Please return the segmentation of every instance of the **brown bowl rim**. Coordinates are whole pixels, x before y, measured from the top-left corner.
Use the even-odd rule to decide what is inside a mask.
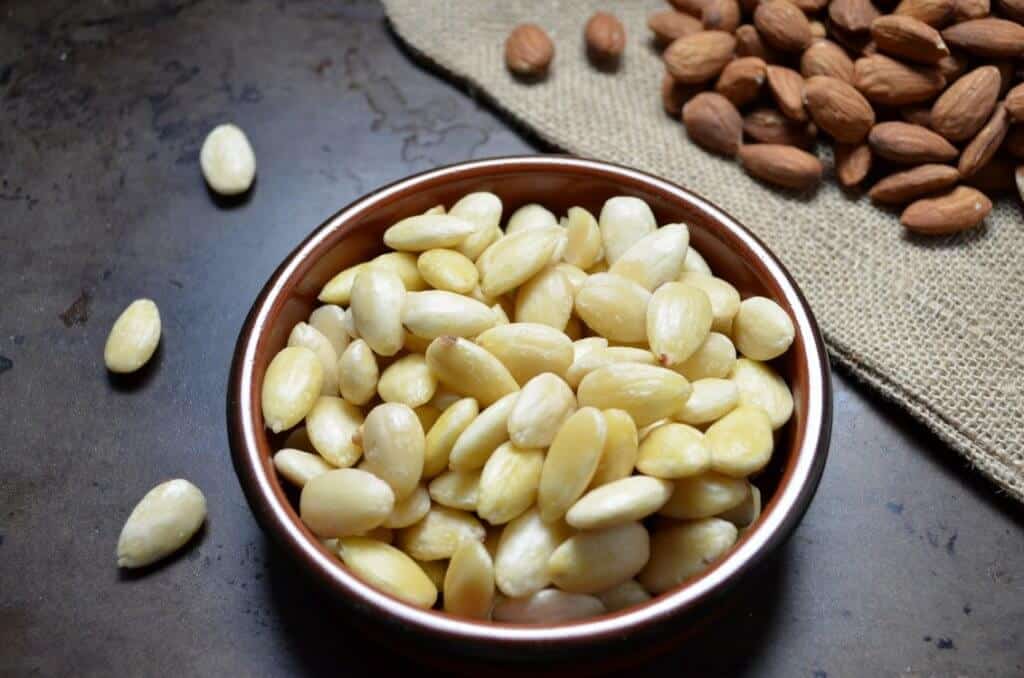
[[[666,622],[725,592],[789,537],[805,512],[817,488],[827,459],[832,419],[832,388],[826,350],[817,324],[807,302],[791,275],[759,238],[720,208],[681,186],[642,171],[606,162],[567,156],[535,155],[490,158],[453,164],[412,175],[360,197],[327,219],[285,258],[258,295],[239,333],[228,384],[227,423],[233,464],[247,500],[259,524],[324,585],[358,607],[376,611],[403,626],[457,640],[521,646],[572,646],[625,637]],[[389,199],[421,186],[469,176],[507,173],[541,172],[574,170],[581,174],[602,175],[621,184],[625,195],[633,185],[706,213],[722,230],[720,234],[754,255],[750,264],[762,268],[792,311],[797,334],[802,337],[808,378],[808,405],[801,444],[780,478],[779,485],[755,526],[744,533],[724,558],[699,575],[640,606],[582,621],[542,625],[519,625],[473,620],[415,607],[363,582],[350,572],[301,523],[274,475],[253,375],[258,348],[283,301],[291,279],[302,274],[316,258],[352,229],[350,222]]]

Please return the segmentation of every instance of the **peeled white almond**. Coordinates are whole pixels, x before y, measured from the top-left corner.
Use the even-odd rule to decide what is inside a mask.
[[[185,479],[174,479],[160,484],[148,492],[133,510],[122,529],[117,546],[118,566],[126,568],[143,567],[164,558],[185,545],[198,530],[206,517],[206,501],[201,491]]]

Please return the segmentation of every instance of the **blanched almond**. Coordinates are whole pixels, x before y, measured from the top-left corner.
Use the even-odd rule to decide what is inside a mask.
[[[651,295],[643,286],[627,278],[610,273],[603,273],[590,276],[576,295],[575,304],[576,312],[585,323],[598,334],[610,340],[626,343],[645,341],[647,337],[646,326],[647,307]]]
[[[452,614],[479,619],[489,619],[494,597],[494,567],[490,556],[482,544],[475,540],[466,540],[461,543],[452,556],[444,580],[444,610]]]
[[[551,624],[587,618],[605,613],[605,609],[599,599],[589,595],[568,593],[555,589],[545,589],[523,598],[508,598],[495,604],[492,616],[495,621],[528,624]]]
[[[682,282],[671,282],[663,285],[653,294],[647,309],[646,333],[651,349],[659,363],[666,366],[678,365],[691,356],[705,341],[710,331],[713,319],[710,301],[707,294],[700,288]]]
[[[496,317],[488,305],[467,296],[439,290],[407,293],[401,315],[402,323],[412,333],[425,339],[435,339],[442,336],[475,337],[496,324]]]
[[[650,592],[656,595],[672,589],[691,577],[703,571],[726,552],[736,541],[739,532],[733,524],[717,518],[708,518],[696,521],[659,527],[654,533],[651,540],[651,552],[648,564],[638,576],[638,581]]]
[[[613,612],[644,603],[651,599],[650,594],[635,580],[629,580],[596,595],[608,611]]]
[[[476,229],[457,246],[457,250],[474,262],[487,247],[502,235],[499,225],[503,208],[502,201],[495,194],[487,192],[476,192],[465,195],[451,207],[448,214],[471,222]]]
[[[607,428],[604,417],[598,409],[591,407],[583,407],[567,419],[559,429],[544,460],[537,499],[542,519],[549,522],[559,519],[584,492],[590,483],[600,461],[606,440]]]
[[[532,508],[510,522],[502,531],[494,558],[496,581],[497,586],[502,593],[513,598],[530,595],[549,585],[551,580],[548,570],[548,560],[551,554],[572,532],[560,521],[547,523],[542,520],[536,508]]]
[[[428,489],[431,498],[440,505],[467,511],[475,511],[479,500],[480,471],[448,471],[434,478],[429,484]]]
[[[549,558],[548,567],[553,583],[561,589],[573,593],[597,593],[632,579],[646,564],[650,555],[650,538],[645,528],[639,522],[630,522],[618,526],[576,534],[560,545]]]
[[[620,479],[601,486],[588,492],[569,509],[566,515],[566,522],[572,527],[583,530],[607,528],[642,519],[656,512],[668,501],[673,489],[672,482],[640,475]]]
[[[720,473],[734,477],[744,477],[763,469],[770,459],[774,443],[772,435],[771,422],[766,413],[759,408],[744,405],[737,408],[710,426],[704,434],[704,440],[711,452],[711,468]]]
[[[105,344],[104,358],[107,369],[116,373],[129,373],[140,369],[153,355],[159,342],[161,333],[161,322],[159,312],[155,303],[148,299],[140,299],[131,303],[119,316],[112,327]]]
[[[303,487],[300,500],[300,517],[313,533],[320,537],[334,538],[359,535],[382,524],[394,507],[394,493],[387,483],[370,473],[356,469],[347,468],[332,470],[311,479]]]
[[[347,537],[339,540],[338,553],[344,564],[361,579],[405,601],[423,608],[430,608],[435,603],[437,596],[437,589],[420,566],[406,554],[390,545],[364,537]]]
[[[196,486],[184,479],[175,479],[159,484],[148,492],[133,509],[123,527],[118,540],[117,549],[118,566],[125,568],[143,567],[164,558],[185,545],[200,528],[205,519],[207,510],[205,497]]]
[[[739,404],[760,407],[768,416],[773,429],[778,430],[788,421],[792,414],[794,405],[792,394],[784,379],[768,364],[743,358],[737,360],[733,368],[730,378],[737,388]]]
[[[546,208],[536,203],[532,203],[523,206],[514,211],[509,219],[505,229],[506,234],[512,234],[524,230],[545,228],[558,226],[558,222],[554,214]]]
[[[564,231],[559,227],[552,227],[526,229],[501,238],[488,247],[480,256],[476,262],[480,276],[480,287],[483,293],[489,296],[499,296],[521,285],[542,269],[547,266]]]
[[[581,269],[587,269],[597,262],[603,254],[603,247],[600,230],[597,221],[590,212],[581,207],[573,207],[568,210],[565,227],[568,240],[564,258],[565,262]]]
[[[619,275],[635,281],[649,291],[653,291],[665,283],[677,279],[681,273],[688,247],[689,235],[687,226],[683,224],[668,224],[641,238],[622,254],[609,269],[610,274]]]
[[[477,229],[474,223],[450,214],[446,215],[432,214],[408,217],[396,223],[385,231],[383,238],[385,244],[395,250],[413,252],[418,252],[438,248],[454,247],[460,244]]]
[[[388,252],[378,256],[369,262],[368,266],[374,268],[388,270],[396,274],[401,279],[406,291],[412,292],[427,289],[428,285],[422,276],[418,268],[416,254],[408,252]]]
[[[631,415],[638,426],[643,426],[671,415],[681,407],[689,396],[691,389],[686,379],[674,371],[659,367],[634,363],[619,363],[603,367],[588,374],[580,383],[577,395],[578,402],[581,407],[593,406],[602,409],[622,409]]]
[[[655,230],[656,224],[653,214],[647,204],[638,198],[621,196],[608,199],[603,206],[598,219],[606,260],[610,266],[637,241]]]
[[[503,363],[518,383],[523,384],[538,374],[545,372],[550,372],[563,377],[573,361],[573,344],[564,333],[545,325],[518,322],[492,328],[477,337],[476,342]]]
[[[378,392],[384,402],[396,402],[415,408],[428,403],[433,397],[437,388],[437,380],[429,368],[423,355],[414,353],[402,357],[388,366],[380,376],[378,384]]]
[[[314,352],[321,364],[324,374],[321,390],[322,395],[338,395],[338,357],[329,341],[324,335],[307,323],[301,322],[294,326],[288,337],[287,345],[291,347],[298,346],[304,347]]]
[[[740,296],[736,288],[726,281],[708,274],[684,272],[679,277],[679,282],[685,283],[703,290],[707,295],[711,305],[713,319],[711,328],[712,332],[728,332],[731,328],[733,319],[740,306]]]
[[[693,390],[685,404],[673,417],[678,421],[692,426],[698,426],[711,423],[722,417],[734,408],[740,402],[738,385],[729,379],[707,378],[690,382]]]
[[[439,382],[454,391],[476,399],[482,406],[488,406],[507,394],[518,390],[518,385],[506,367],[493,355],[483,348],[466,339],[449,336],[442,336],[433,341],[427,351],[426,356],[427,363],[438,378]]]
[[[335,351],[336,355],[340,357],[349,344],[351,339],[346,328],[344,310],[336,305],[328,304],[319,307],[313,311],[309,317],[309,324],[320,332],[328,339]]]
[[[463,398],[448,406],[430,429],[426,436],[423,478],[432,478],[448,467],[451,451],[457,439],[475,419],[479,412],[478,402],[472,398]]]
[[[697,519],[717,515],[737,506],[748,498],[750,485],[745,479],[734,478],[713,472],[708,472],[699,475],[675,480],[672,496],[658,513],[674,519]]]
[[[492,525],[497,525],[509,522],[527,510],[535,501],[540,483],[542,468],[544,464],[544,452],[539,449],[529,448],[523,449],[507,442],[498,446],[488,458],[480,476],[480,489],[477,510],[478,515]]]
[[[576,399],[573,392],[563,379],[553,373],[542,373],[532,378],[524,385],[508,418],[509,437],[513,444],[522,448],[545,448],[551,444],[563,423],[576,410]]]
[[[730,522],[740,528],[744,528],[753,524],[759,517],[761,513],[761,494],[758,488],[748,482],[749,490],[747,497],[741,503],[730,509],[721,513],[717,517]]]
[[[478,270],[472,260],[457,251],[446,249],[433,249],[422,253],[417,260],[417,267],[424,280],[431,286],[437,289],[463,294],[470,292],[477,284],[479,280]]]
[[[414,492],[423,474],[425,450],[425,437],[420,422],[410,407],[399,403],[384,403],[371,410],[362,426],[362,444],[369,471],[391,485],[397,500],[402,500]]]
[[[763,297],[756,296],[743,300],[733,322],[732,337],[737,349],[746,357],[763,361],[770,360],[784,353],[791,345],[796,335],[792,320],[787,312],[773,300]]]
[[[350,467],[358,461],[361,454],[361,447],[353,442],[353,437],[363,423],[363,414],[361,409],[338,397],[323,396],[318,398],[306,417],[306,426],[309,437],[316,451],[335,467]]]
[[[379,369],[374,354],[364,340],[356,339],[349,344],[339,361],[338,368],[341,395],[348,401],[357,405],[364,405],[372,399],[376,393],[379,376]]]
[[[262,411],[266,426],[276,433],[292,427],[301,421],[313,407],[321,393],[323,380],[323,368],[317,356],[305,347],[287,347],[276,354],[270,363],[264,375],[261,397]]]
[[[736,350],[731,340],[726,335],[712,331],[702,345],[683,363],[673,368],[689,380],[693,381],[706,378],[725,378],[729,376],[737,355]]]
[[[318,296],[319,301],[344,306],[349,305],[352,287],[356,277],[366,266],[368,262],[354,265],[342,271],[329,280],[324,286]]]
[[[334,468],[321,457],[302,450],[287,448],[283,448],[274,454],[273,460],[275,468],[278,473],[294,485],[301,488],[311,479]]]
[[[426,488],[419,486],[408,496],[404,499],[396,502],[391,512],[382,524],[385,528],[398,529],[410,526],[420,521],[431,508],[431,498]]]
[[[663,479],[675,479],[700,474],[709,469],[711,464],[711,452],[702,432],[690,426],[680,423],[670,422],[657,427],[641,440],[636,468],[644,474]]]
[[[428,561],[451,558],[463,540],[474,540],[482,543],[486,535],[485,529],[471,513],[434,505],[420,522],[399,531],[397,541],[398,547],[417,560]]]
[[[397,274],[388,270],[371,266],[358,274],[352,288],[351,310],[357,331],[375,353],[382,356],[392,356],[402,348],[405,334],[402,324],[402,309],[406,293],[404,286]]]
[[[496,448],[508,439],[507,419],[520,393],[514,392],[501,398],[478,415],[459,436],[452,448],[449,459],[449,464],[452,469],[466,471],[482,468]]]
[[[571,284],[564,274],[555,267],[549,267],[536,275],[519,287],[516,294],[514,315],[516,323],[536,323],[546,325],[560,331],[564,330],[573,309],[575,292]]]

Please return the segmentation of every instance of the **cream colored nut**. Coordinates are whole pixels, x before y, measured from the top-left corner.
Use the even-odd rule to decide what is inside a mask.
[[[562,332],[546,325],[518,322],[491,328],[477,337],[476,343],[493,355],[507,368],[517,383],[523,384],[541,373],[549,372],[563,377],[573,362],[573,345],[570,339]]]
[[[388,252],[378,256],[369,262],[369,267],[388,270],[399,276],[407,292],[419,291],[428,289],[428,284],[419,271],[417,254],[408,252]]]
[[[597,596],[609,612],[613,612],[645,603],[651,599],[650,594],[635,580],[631,579],[622,583],[603,592],[598,593]]]
[[[249,141],[243,131],[233,124],[222,124],[214,128],[206,137],[200,151],[200,164],[203,176],[212,190],[222,195],[236,195],[246,192],[251,186],[255,177],[256,165],[254,153]]]
[[[296,449],[301,451],[310,452],[316,452],[308,436],[307,430],[305,426],[299,426],[292,430],[286,438],[283,444],[282,448]]]
[[[641,442],[636,467],[642,473],[659,478],[668,479],[682,478],[699,474],[708,470],[711,465],[711,453],[703,434],[698,430],[688,425],[672,422],[659,427],[653,431]]]
[[[383,401],[403,403],[413,409],[431,401],[437,388],[437,380],[429,368],[423,355],[414,353],[402,357],[387,367],[381,375],[377,387],[378,393]]]
[[[669,416],[681,408],[690,394],[691,388],[686,379],[674,371],[655,366],[636,363],[616,363],[592,371],[583,378],[578,388],[577,397],[580,406],[593,406],[602,409],[622,409],[631,415],[638,426],[644,426]]]
[[[519,448],[508,441],[498,446],[488,458],[481,474],[477,514],[492,525],[504,524],[514,519],[528,509],[536,499],[545,458],[542,449]]]
[[[591,213],[582,207],[572,207],[568,211],[565,223],[566,234],[568,238],[565,252],[563,256],[565,261],[569,264],[580,269],[585,269],[589,268],[599,261],[603,254],[603,245],[600,231],[597,221]]]
[[[431,508],[431,498],[426,488],[419,486],[406,498],[396,502],[392,511],[383,522],[383,527],[398,529],[410,526],[420,521]]]
[[[611,265],[620,257],[636,242],[656,229],[656,221],[649,207],[643,200],[633,197],[619,196],[607,200],[601,210],[598,221],[602,239],[606,261]]]
[[[794,405],[792,394],[786,382],[767,364],[743,358],[736,361],[730,376],[738,391],[738,404],[762,408],[768,416],[774,430],[781,428],[791,417]]]
[[[275,453],[273,460],[275,468],[279,474],[295,486],[301,488],[311,479],[329,471],[334,468],[320,456],[296,449],[284,448]]]
[[[708,472],[700,475],[676,480],[672,497],[658,513],[676,519],[696,519],[710,517],[736,507],[749,497],[750,485],[746,480],[734,478],[713,472]]]
[[[342,271],[329,280],[324,286],[318,296],[318,300],[322,302],[344,306],[350,304],[352,288],[356,277],[368,264],[360,263],[352,266]]]
[[[465,195],[451,207],[449,214],[469,221],[475,225],[476,229],[457,247],[458,251],[474,261],[492,243],[502,235],[499,225],[503,208],[501,200],[495,194],[486,192],[478,192]]]
[[[673,484],[667,481],[640,475],[617,480],[591,490],[577,501],[566,513],[566,522],[572,527],[584,530],[609,528],[639,520],[658,511],[669,499],[673,490]]]
[[[576,534],[560,545],[552,554],[548,562],[549,573],[554,584],[560,589],[573,593],[599,593],[633,578],[647,564],[650,554],[650,540],[646,529],[639,522],[631,522],[613,527]]]
[[[294,326],[288,337],[286,345],[304,347],[314,352],[321,364],[323,375],[321,395],[333,396],[338,395],[338,356],[327,337],[307,323],[301,322]]]
[[[590,487],[596,488],[632,475],[638,454],[638,433],[632,417],[623,410],[610,409],[603,412],[607,429],[605,447]]]
[[[728,334],[732,326],[733,319],[740,308],[740,296],[737,290],[729,283],[721,279],[700,273],[690,273],[684,272],[679,278],[680,282],[694,286],[705,292],[710,302],[713,319],[711,330],[717,332]]]
[[[653,353],[643,349],[631,347],[605,345],[604,347],[588,347],[592,349],[582,353],[577,351],[574,355],[574,360],[566,373],[566,381],[572,386],[577,388],[584,377],[595,370],[608,365],[627,362],[652,365],[656,362]],[[607,340],[601,339],[607,345]]]
[[[464,398],[463,396],[442,386],[439,385],[432,399],[429,404],[442,412],[442,413],[458,401]]]
[[[373,474],[356,469],[346,468],[331,470],[309,480],[303,487],[300,499],[300,517],[309,529],[319,537],[334,538],[359,535],[381,525],[394,508],[395,496],[389,485]]]
[[[262,412],[266,426],[276,434],[299,423],[310,411],[320,396],[323,382],[323,369],[319,360],[313,352],[304,347],[286,347],[275,355],[265,372],[261,395]]]
[[[205,519],[207,510],[205,497],[196,486],[184,479],[175,479],[161,483],[148,492],[131,512],[120,533],[117,548],[118,567],[127,568],[143,567],[164,558],[185,545],[200,528]]]
[[[553,213],[539,204],[531,203],[518,208],[510,217],[506,226],[506,234],[511,234],[525,230],[546,228],[558,226],[558,221]]]
[[[402,310],[406,293],[404,286],[397,274],[384,268],[370,267],[358,273],[352,288],[351,309],[356,330],[376,354],[383,356],[391,356],[397,353],[403,346],[405,332],[402,325]]]
[[[544,460],[537,497],[538,505],[542,519],[549,522],[562,518],[566,512],[586,490],[592,480],[600,461],[607,437],[607,425],[601,411],[593,407],[584,407],[569,417],[559,429]]]
[[[733,322],[732,337],[739,352],[744,356],[755,360],[766,361],[782,355],[792,344],[795,334],[793,322],[787,313],[775,302],[764,297],[750,297],[742,302]]]
[[[149,361],[156,349],[161,335],[161,320],[156,304],[148,299],[138,299],[130,304],[119,316],[112,327],[107,339],[104,352],[104,358],[107,369],[116,373],[128,373],[136,371]]]
[[[623,277],[608,272],[590,276],[580,289],[575,298],[575,311],[584,322],[595,332],[611,341],[626,343],[642,342],[647,340],[646,317],[648,304],[652,295],[638,283]]]
[[[481,254],[476,263],[480,274],[480,288],[484,294],[493,297],[503,294],[521,285],[547,266],[563,233],[559,226],[545,228],[524,230],[504,237],[494,242]]]
[[[656,596],[679,585],[692,576],[699,574],[721,557],[736,541],[738,534],[736,527],[729,522],[716,518],[707,518],[691,522],[660,527],[654,533],[651,540],[651,555],[648,563],[637,579],[645,589]]]
[[[412,558],[393,546],[365,537],[347,537],[339,540],[338,553],[345,565],[356,575],[370,584],[404,601],[423,608],[431,608],[437,600],[437,589],[425,572]]]
[[[550,624],[578,620],[600,615],[606,611],[600,599],[589,595],[568,593],[555,589],[546,589],[522,598],[509,598],[496,602],[492,614],[494,621],[524,624]]]
[[[740,406],[710,426],[705,433],[705,441],[711,452],[711,469],[733,477],[744,477],[763,469],[770,459],[773,447],[773,439],[770,420],[765,412],[758,407]]]
[[[496,318],[491,308],[487,305],[469,297],[441,290],[407,293],[402,314],[402,321],[409,331],[423,338],[432,339],[442,336],[474,337],[496,325]]]
[[[710,332],[713,317],[711,305],[706,294],[699,288],[683,283],[671,282],[663,285],[652,295],[646,314],[646,332],[652,351],[661,365],[672,366],[681,364],[700,348]]]
[[[309,324],[323,334],[329,341],[337,356],[341,356],[349,344],[351,339],[346,328],[345,317],[345,311],[337,305],[328,304],[315,309],[309,317]]]
[[[436,560],[432,561],[413,561],[421,568],[438,590],[439,592],[443,592],[444,580],[446,576],[449,561],[445,560]]]
[[[480,471],[447,471],[433,479],[428,486],[429,494],[434,501],[443,506],[468,511],[475,511],[479,500]]]
[[[367,416],[362,428],[362,443],[369,470],[391,486],[397,500],[402,500],[414,492],[422,477],[425,453],[425,437],[420,422],[410,407],[399,403],[384,403],[374,408]]]
[[[701,273],[707,275],[713,275],[712,270],[704,258],[697,250],[690,246],[687,251],[683,266],[683,273],[691,272],[694,273]]]
[[[739,403],[739,391],[735,382],[725,379],[707,378],[691,382],[692,392],[685,404],[674,416],[677,421],[694,426],[698,426],[711,423],[722,417],[736,407]]]
[[[518,391],[503,397],[480,413],[457,438],[449,456],[449,466],[455,470],[468,471],[483,468],[491,455],[499,445],[508,440],[508,417],[518,397]]]
[[[759,517],[761,513],[761,494],[759,489],[752,484],[748,483],[749,488],[749,492],[744,500],[736,506],[719,514],[718,517],[731,522],[739,528],[745,528],[753,524]]]
[[[645,236],[628,248],[609,268],[609,272],[631,279],[652,292],[665,283],[676,280],[680,276],[688,247],[689,233],[687,226],[683,224],[668,224]]]
[[[585,271],[569,263],[562,262],[555,265],[554,269],[560,271],[566,278],[570,284],[572,291],[573,299],[589,276]]]
[[[433,506],[423,519],[417,523],[400,531],[398,535],[398,547],[417,560],[429,561],[450,558],[455,552],[461,542],[468,539],[483,542],[487,532],[478,520],[470,513],[441,506]]]
[[[447,249],[434,249],[422,253],[417,260],[417,265],[424,280],[433,288],[461,294],[468,294],[477,284],[479,280],[479,273],[473,261],[461,253]]]
[[[494,557],[497,586],[502,593],[511,597],[521,597],[537,592],[549,585],[551,580],[548,571],[548,559],[557,547],[570,536],[570,530],[560,521],[547,523],[542,520],[536,508],[532,508],[513,520],[502,530]]]
[[[729,376],[736,359],[736,351],[730,339],[723,334],[711,332],[703,343],[687,360],[673,368],[689,380],[694,381],[707,378],[725,378]]]
[[[379,371],[375,355],[363,339],[356,339],[350,343],[340,358],[338,365],[339,383],[341,395],[348,401],[357,405],[364,405],[372,399],[377,391]]]
[[[306,426],[309,437],[316,451],[335,467],[352,467],[359,459],[362,450],[354,441],[353,437],[364,423],[362,410],[338,397],[320,396],[306,417]]]
[[[466,339],[450,336],[443,336],[434,340],[430,345],[426,354],[427,363],[441,384],[456,392],[475,398],[483,406],[489,406],[503,396],[518,390],[518,385],[506,367],[492,354],[480,346]]]
[[[483,544],[474,540],[466,540],[461,543],[451,558],[444,581],[444,610],[452,614],[479,619],[489,619],[495,593],[494,574],[494,567],[490,556]]]
[[[514,315],[516,322],[535,323],[546,325],[563,332],[572,313],[575,293],[569,279],[556,267],[549,267],[536,275],[521,286],[516,295]]]
[[[539,447],[549,447],[564,422],[576,409],[576,399],[574,393],[564,380],[552,373],[544,373],[536,376],[524,385],[508,419],[509,439],[520,448]]]
[[[383,237],[385,245],[397,251],[418,252],[432,249],[453,247],[459,245],[476,230],[476,225],[471,222],[450,214],[444,215],[418,215],[405,218],[388,228]]]
[[[491,308],[495,315],[496,321],[495,326],[509,325],[511,321],[509,317],[500,303],[496,303]]]
[[[447,408],[430,429],[426,438],[426,449],[423,473],[425,478],[432,478],[444,471],[448,467],[453,446],[460,436],[477,417],[479,413],[479,407],[477,401],[472,398],[463,398],[453,403]]]

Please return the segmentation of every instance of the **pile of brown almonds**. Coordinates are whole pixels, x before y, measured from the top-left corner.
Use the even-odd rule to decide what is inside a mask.
[[[652,13],[647,23],[664,52],[666,70],[661,91],[664,108],[672,116],[680,115],[690,138],[708,151],[738,158],[747,172],[760,180],[789,189],[806,190],[818,185],[824,168],[813,152],[819,133],[833,142],[836,177],[844,187],[855,187],[878,175],[868,194],[875,203],[903,206],[901,223],[914,232],[946,235],[979,225],[993,207],[989,195],[1016,187],[1024,195],[1024,52],[1024,0],[955,0],[879,0],[882,10],[866,0],[670,0],[674,8]]]

